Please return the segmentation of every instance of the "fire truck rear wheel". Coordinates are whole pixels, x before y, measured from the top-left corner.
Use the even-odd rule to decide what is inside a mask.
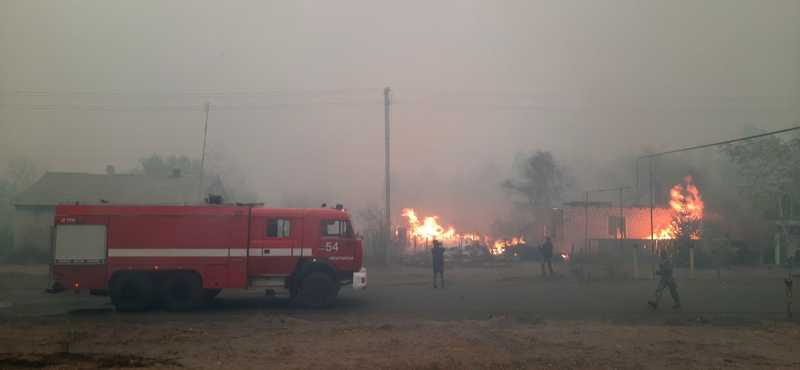
[[[168,310],[175,311],[184,311],[196,309],[203,301],[205,297],[203,288],[202,279],[194,273],[182,272],[169,274],[161,284],[160,295],[163,306]]]
[[[339,287],[336,281],[327,273],[318,271],[312,273],[304,278],[300,286],[300,298],[303,304],[310,308],[327,308],[332,307],[335,303],[337,298]]]
[[[145,310],[152,305],[155,295],[155,285],[152,279],[147,275],[140,273],[126,273],[116,278],[113,283],[110,294],[112,302],[118,311],[123,312],[132,312]]]
[[[208,300],[210,300],[214,298],[220,294],[222,290],[223,289],[204,289],[204,298]]]

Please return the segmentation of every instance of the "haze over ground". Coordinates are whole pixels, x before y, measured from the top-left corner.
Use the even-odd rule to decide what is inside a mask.
[[[480,208],[488,219],[504,214],[510,203],[500,189],[517,151],[548,150],[576,172],[576,184],[566,197],[575,201],[581,191],[617,185],[597,176],[582,176],[588,169],[609,164],[615,157],[647,147],[669,150],[739,137],[743,126],[751,124],[768,131],[795,126],[800,120],[800,2],[794,1],[491,1],[450,1],[220,2],[3,1],[0,6],[0,169],[15,155],[40,159],[50,170],[103,173],[107,164],[124,173],[138,166],[138,158],[155,153],[201,156],[206,102],[210,103],[208,146],[234,156],[260,199],[275,206],[288,196],[306,196],[348,204],[352,210],[371,202],[382,205],[384,150],[383,87],[393,87],[392,130],[393,212],[396,223],[404,206],[457,219]]]

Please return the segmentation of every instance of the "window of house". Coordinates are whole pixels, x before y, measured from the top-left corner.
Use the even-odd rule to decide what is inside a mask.
[[[271,219],[267,221],[267,237],[272,237],[287,238],[291,236],[291,221],[286,219]]]
[[[625,217],[613,216],[609,216],[608,221],[608,234],[609,238],[624,238],[626,234],[626,221]]]
[[[350,233],[350,229],[347,221],[341,220],[322,220],[322,237],[339,237],[344,238],[349,237]]]

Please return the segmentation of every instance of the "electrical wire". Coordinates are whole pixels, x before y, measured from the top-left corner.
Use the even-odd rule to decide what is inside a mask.
[[[330,144],[325,148],[325,152],[327,152],[337,144],[347,137],[353,132],[364,125],[366,123],[370,121],[363,118],[370,117],[379,110],[379,106],[373,109],[350,129],[343,133],[340,132],[340,135]],[[363,113],[367,111],[368,107],[364,109],[345,125],[349,125],[354,122],[363,115]]]
[[[134,106],[123,106],[119,105],[115,106],[101,106],[79,105],[64,105],[42,104],[0,104],[0,108],[9,109],[43,110],[79,110],[128,111],[157,111],[180,110],[204,110],[203,106]]]
[[[531,98],[552,98],[571,99],[584,98],[580,96],[562,95],[527,93],[490,92],[472,91],[444,90],[432,89],[407,88],[391,88],[394,90],[401,92],[424,93],[429,94],[464,95],[482,96],[499,97],[508,97]]]
[[[395,104],[408,105],[437,106],[450,107],[477,108],[519,110],[559,111],[586,111],[593,110],[590,108],[571,106],[551,106],[516,105],[494,104],[466,103],[435,102],[400,100]],[[675,106],[676,109],[707,111],[741,111],[764,110],[800,110],[800,106],[762,106],[740,107],[709,107]]]
[[[396,102],[396,104],[407,105],[438,106],[473,108],[501,109],[518,110],[532,110],[555,111],[581,111],[586,110],[585,108],[575,107],[542,106],[513,105],[495,104],[460,103],[434,102],[400,100]]]
[[[710,147],[724,145],[736,142],[749,140],[783,133],[798,130],[800,130],[800,126],[798,126],[789,128],[755,135],[729,140],[680,149],[645,155],[636,158],[636,184],[628,186],[604,189],[592,190],[583,193],[604,192],[623,189],[636,188],[639,186],[639,168],[638,164],[640,159],[656,157],[660,159],[661,156],[664,155]],[[655,165],[658,166],[658,160]]]
[[[583,95],[568,95],[548,94],[526,93],[493,92],[475,91],[432,89],[393,87],[393,91],[430,94],[449,95],[467,95],[497,97],[524,98],[540,98],[563,99],[591,99],[593,96]],[[789,95],[785,96],[776,95],[774,96],[693,96],[677,98],[673,97],[660,97],[654,96],[650,98],[666,100],[674,99],[689,100],[755,100],[778,99],[790,99],[795,100],[800,99],[800,96]]]
[[[0,108],[11,109],[44,110],[89,110],[112,111],[179,111],[200,110],[204,111],[205,107],[201,105],[169,106],[165,105],[143,106],[113,105],[63,105],[41,104],[0,104]],[[309,108],[349,106],[382,104],[384,102],[377,100],[369,100],[367,101],[354,101],[323,103],[291,103],[269,104],[239,105],[216,105],[212,106],[212,110],[243,110]]]
[[[192,98],[203,97],[203,98],[218,97],[222,98],[229,97],[250,97],[273,96],[323,95],[342,94],[350,94],[382,91],[378,88],[357,88],[355,89],[308,90],[291,91],[227,93],[110,93],[88,92],[58,92],[36,91],[0,91],[0,95],[11,96],[46,97],[81,97],[104,98]]]
[[[212,106],[213,110],[236,110],[259,109],[272,109],[301,108],[333,107],[346,106],[372,105],[383,104],[383,101],[377,100],[368,100],[366,101],[333,102],[331,103],[297,103],[275,104],[235,105],[224,106],[226,105],[218,105]]]

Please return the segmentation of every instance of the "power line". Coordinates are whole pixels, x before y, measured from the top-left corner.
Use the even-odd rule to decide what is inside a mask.
[[[470,108],[504,109],[517,110],[535,110],[558,111],[581,111],[586,110],[585,108],[575,107],[542,106],[513,105],[497,104],[458,103],[411,101],[401,100],[399,101],[395,101],[395,104],[408,105],[439,106],[459,107]]]
[[[636,158],[635,164],[636,168],[636,185],[624,186],[611,188],[594,190],[587,191],[586,193],[597,192],[604,192],[623,189],[636,188],[639,186],[639,166],[638,164],[640,159],[656,157],[660,160],[660,156],[670,154],[687,151],[728,144],[736,142],[749,140],[778,134],[796,130],[800,130],[800,126],[790,128],[764,133],[740,138],[707,144],[686,148],[679,149],[663,152],[640,156]]]
[[[86,92],[60,92],[38,91],[0,91],[0,95],[13,96],[44,97],[82,97],[105,98],[180,98],[243,97],[282,96],[315,95],[350,94],[372,92],[377,92],[382,89],[377,88],[357,88],[353,89],[308,90],[289,91],[255,92],[221,93],[217,92],[213,93],[114,93]]]
[[[496,97],[517,97],[524,98],[522,97],[532,98],[570,98],[568,99],[585,98],[580,96],[568,95],[539,94],[535,93],[519,93],[497,92],[466,91],[450,90],[426,89],[410,88],[394,88],[392,89],[401,92],[412,92],[431,94],[463,95],[485,96]]]
[[[89,110],[112,111],[174,111],[205,110],[204,106],[198,105],[173,106],[161,105],[147,106],[109,105],[63,105],[41,104],[0,104],[0,108],[11,109],[42,110]],[[366,101],[353,101],[322,103],[291,103],[269,104],[237,105],[215,105],[213,110],[242,110],[307,108],[330,107],[368,105],[380,104],[383,101],[375,100],[368,100]]]
[[[528,93],[495,92],[477,91],[452,90],[434,89],[407,88],[393,88],[393,90],[404,92],[432,94],[447,95],[466,95],[496,97],[523,98],[540,98],[563,99],[592,99],[597,97],[586,95],[568,95],[550,94]],[[800,99],[798,95],[775,95],[771,96],[689,96],[685,97],[651,96],[648,98],[666,100],[678,99],[685,100],[751,100],[784,99]],[[604,95],[599,98],[605,98],[609,95]]]
[[[126,106],[116,105],[118,106],[101,106],[79,105],[63,105],[41,104],[0,104],[0,108],[9,109],[40,110],[96,110],[111,111],[115,110],[120,111],[156,111],[179,110],[204,110],[202,106]]]
[[[800,129],[800,126],[770,132],[746,137],[730,140],[697,146],[693,147],[674,150],[670,151],[647,155],[641,156],[637,158],[637,165],[639,159],[643,158],[654,157],[658,157],[662,155],[686,151],[704,148],[708,147],[715,146],[723,145],[735,142],[749,140],[762,137],[769,136],[782,133],[796,130]]]
[[[49,97],[79,97],[102,98],[207,98],[285,96],[322,95],[371,93],[380,92],[381,88],[354,88],[350,89],[334,89],[312,90],[249,92],[219,92],[201,93],[179,92],[150,93],[108,92],[67,92],[45,91],[26,91],[20,90],[0,91],[0,96]],[[560,99],[592,99],[590,95],[573,95],[526,93],[498,92],[461,90],[409,88],[393,88],[394,91],[413,93],[448,95],[464,95],[507,98],[537,98]],[[717,100],[754,100],[777,99],[800,99],[798,95],[774,96],[716,96],[660,97],[656,96],[650,97],[656,99]]]
[[[400,100],[395,104],[408,105],[439,106],[450,107],[477,108],[519,110],[563,111],[591,111],[593,108],[574,106],[565,106],[543,105],[538,106],[530,105],[483,104],[477,103],[430,102],[426,101]],[[709,107],[687,106],[674,106],[675,109],[679,109],[705,111],[740,111],[763,110],[791,110],[800,109],[800,106],[761,106],[739,107]]]
[[[367,111],[368,107],[363,110],[345,125],[349,125],[355,122],[357,123],[350,129],[343,133],[340,132],[340,135],[330,144],[325,148],[326,152],[340,142],[354,131],[362,126],[370,120],[363,119],[364,118],[371,117],[374,112],[378,111],[379,107],[373,108],[366,116],[362,117],[363,113]],[[362,118],[361,122],[356,122],[357,118]]]
[[[219,105],[215,106],[215,110],[236,110],[259,109],[266,109],[305,108],[328,107],[350,106],[371,105],[382,104],[382,101],[378,100],[368,100],[364,101],[335,102],[329,103],[297,103],[275,104],[236,105],[231,105],[227,106],[223,105]]]

